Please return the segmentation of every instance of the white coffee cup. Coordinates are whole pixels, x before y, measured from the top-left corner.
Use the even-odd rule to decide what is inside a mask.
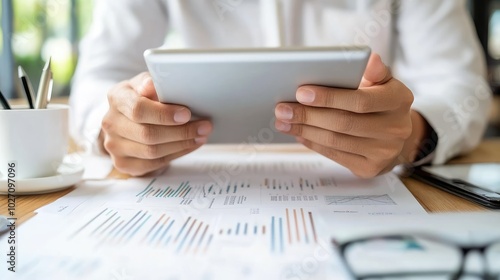
[[[57,170],[67,152],[69,136],[68,127],[68,118],[69,106],[60,104],[50,104],[47,109],[31,109],[14,107],[10,110],[0,110],[0,178],[13,177],[20,179],[48,177],[57,174]],[[9,170],[9,163],[11,168],[14,162],[16,168]]]

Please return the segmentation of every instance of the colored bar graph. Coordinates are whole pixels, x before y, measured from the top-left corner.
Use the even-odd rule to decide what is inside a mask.
[[[308,212],[308,213],[310,220],[312,231],[313,231],[313,235],[315,243],[319,242],[317,240],[317,236],[314,224],[314,220],[311,212]]]
[[[152,185],[156,182],[156,177],[148,184],[149,185],[135,196],[139,198],[139,203],[142,199],[151,197],[158,198],[184,198],[192,191],[192,187],[190,186],[189,181],[184,181],[179,184],[176,188],[171,186],[166,186],[158,187]]]
[[[283,230],[282,219],[280,216],[279,221],[279,231],[280,247],[280,252],[283,253],[284,251],[284,245]]]
[[[271,216],[271,227],[270,231],[271,239],[271,252],[276,252],[279,250],[280,254],[284,252],[284,246],[283,227],[283,220],[280,216],[278,219],[277,226],[275,220],[276,220],[275,216]],[[279,242],[279,248],[278,250],[276,243]]]
[[[117,216],[113,221],[104,228],[103,228],[99,234],[99,236],[101,236],[118,221],[121,217],[122,216]]]
[[[270,232],[271,236],[271,252],[274,252],[275,250],[275,232],[274,228],[275,218],[276,217],[272,216],[271,221],[271,225],[270,229],[271,233]]]
[[[156,178],[154,178],[148,185],[145,189],[136,195],[136,197],[144,196],[145,192],[146,193],[151,189],[153,184],[156,180]]]
[[[86,239],[94,244],[98,248],[104,246],[115,246],[123,244],[139,245],[154,248],[160,248],[174,254],[196,254],[207,252],[214,237],[210,230],[209,223],[199,218],[191,217],[187,217],[180,223],[174,211],[174,216],[164,212],[154,212],[154,210],[146,210],[112,209],[106,208],[97,212],[81,222],[81,225],[77,226],[78,232],[71,234],[73,231],[66,237],[69,239],[73,238]],[[240,223],[237,227],[236,231],[236,235],[242,236],[246,224]],[[187,182],[182,186],[186,192]],[[143,192],[145,194],[151,191],[151,188]]]
[[[129,237],[128,236],[127,242],[131,242],[130,241],[135,235],[144,225],[151,217],[151,215],[149,215],[139,226],[135,228],[135,229]]]
[[[162,214],[158,220],[156,220],[156,221],[152,227],[151,227],[142,240],[141,243],[145,241],[146,239],[153,231],[163,218],[165,215],[166,214]]]
[[[155,239],[156,237],[166,225],[166,224],[170,218],[169,216],[160,226],[155,232],[152,237],[151,236],[150,243],[152,243]],[[159,239],[158,242],[156,243],[159,243]]]
[[[197,220],[198,219],[194,219],[185,235],[184,236],[182,240],[179,244],[177,248],[177,252],[180,252],[181,249],[184,244],[184,243],[189,235],[194,225],[196,224]]]
[[[107,208],[100,212],[85,224],[73,233],[70,238],[71,238],[75,236],[83,230],[90,224],[105,212],[105,211],[109,209]]]
[[[304,232],[306,243],[309,243],[309,239],[308,236],[306,223],[304,215],[304,212],[302,208],[300,209],[301,213],[302,220]]]
[[[158,244],[160,244],[161,240],[163,240],[165,236],[166,236],[173,224],[174,224],[175,220],[171,220],[167,227],[165,229],[163,233],[160,237],[158,241]],[[167,245],[169,240],[170,240],[170,235],[165,241],[165,245]]]
[[[245,216],[233,216],[226,220],[224,215],[221,220],[213,219],[222,226],[215,228],[210,226],[210,222],[197,215],[182,218],[177,211],[172,211],[156,209],[120,209],[106,208],[102,210],[97,210],[75,227],[78,231],[67,237],[81,239],[86,238],[95,242],[96,247],[126,244],[146,246],[152,249],[157,248],[173,254],[199,254],[207,251],[212,243],[218,244],[225,239],[244,244],[254,244],[255,239],[265,242],[268,252],[281,255],[295,246],[317,244],[318,240],[313,213],[303,208],[287,208],[277,211],[264,210],[245,219]],[[160,191],[150,184],[149,190],[142,190],[143,194],[152,192],[159,196],[169,193],[165,188]],[[188,192],[189,184],[187,181],[177,188],[170,188],[180,195],[184,192]],[[231,192],[235,185],[231,185]],[[201,195],[201,187],[198,191]]]
[[[289,209],[287,207],[286,210],[286,220],[287,224],[288,240],[290,245],[292,242],[291,230],[290,225],[289,213]]]
[[[186,226],[189,222],[191,218],[192,217],[188,217],[187,219],[178,233],[175,239],[174,238],[174,242],[175,244],[182,233]]]
[[[210,225],[206,225],[204,230],[200,238],[196,247],[195,248],[193,253],[196,254],[198,250],[201,246],[204,238],[208,230],[209,226]]]
[[[92,235],[98,230],[111,220],[117,213],[116,211],[115,213],[108,218],[92,231],[90,235]]]
[[[185,253],[187,253],[191,247],[194,242],[195,239],[198,234],[199,231],[203,224],[203,222],[200,222],[195,232],[191,238],[191,239],[185,251]]]
[[[300,242],[300,236],[298,222],[297,216],[296,209],[293,209],[293,213],[294,219],[295,229],[297,238],[297,242]]]

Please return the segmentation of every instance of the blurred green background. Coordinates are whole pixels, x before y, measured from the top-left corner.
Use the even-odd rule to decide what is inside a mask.
[[[17,65],[21,65],[29,76],[36,91],[43,66],[48,57],[52,56],[52,68],[54,81],[53,96],[68,95],[70,89],[69,85],[77,62],[77,46],[81,38],[87,30],[92,20],[92,13],[94,0],[3,0],[0,9],[4,9],[9,4],[12,8],[12,27],[13,31],[11,41],[15,69],[14,76],[17,77]],[[1,75],[5,77],[8,70],[3,43],[3,36],[0,35],[0,46],[2,53],[2,71]],[[2,11],[2,28],[9,26],[5,22],[7,14]],[[2,91],[7,91],[2,84]]]

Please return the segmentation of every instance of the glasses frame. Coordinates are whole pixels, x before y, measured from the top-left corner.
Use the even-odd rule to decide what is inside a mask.
[[[480,253],[485,267],[484,272],[478,276],[485,280],[498,280],[500,275],[492,275],[487,262],[485,259],[485,251],[490,247],[497,244],[500,244],[500,239],[495,239],[480,245],[463,245],[438,236],[424,233],[409,234],[406,233],[402,234],[397,234],[377,235],[362,237],[342,242],[338,242],[334,237],[332,240],[334,247],[338,248],[342,261],[350,274],[354,279],[361,280],[369,278],[388,277],[395,277],[426,276],[433,276],[440,275],[440,272],[416,272],[408,273],[404,272],[398,273],[392,273],[380,274],[357,276],[348,262],[345,254],[348,247],[355,243],[363,242],[375,239],[408,239],[421,238],[454,247],[461,253],[459,266],[456,272],[451,276],[450,280],[456,280],[465,275],[464,272],[465,262],[467,254],[472,251],[476,251]],[[450,273],[449,271],[441,273]]]

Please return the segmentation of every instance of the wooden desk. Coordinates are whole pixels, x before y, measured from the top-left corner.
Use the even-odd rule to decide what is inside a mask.
[[[447,212],[470,211],[484,211],[487,209],[477,205],[459,197],[455,196],[423,183],[410,178],[402,178],[403,182],[426,210],[429,212]],[[42,206],[52,202],[73,190],[74,186],[65,190],[49,194],[20,196],[17,196],[16,205],[16,213],[20,223],[34,215],[34,210]],[[500,138],[488,140],[481,143],[480,146],[468,155],[450,161],[456,163],[488,162],[500,162]],[[7,197],[2,195],[0,198],[0,214],[7,215]],[[304,149],[294,149],[295,152],[308,152]],[[117,172],[113,171],[110,176],[117,177]],[[291,152],[288,150],[280,150],[284,152]]]

